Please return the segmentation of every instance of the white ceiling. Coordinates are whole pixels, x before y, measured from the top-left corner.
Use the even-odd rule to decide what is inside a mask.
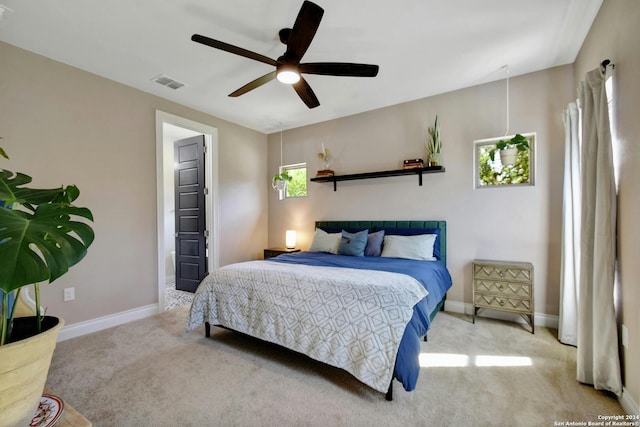
[[[192,42],[190,36],[196,32],[276,59],[286,51],[276,35],[281,28],[292,27],[303,0],[129,0],[0,0],[1,4],[11,9],[0,22],[0,40],[25,49],[250,128],[267,133],[328,120],[505,78],[507,64],[510,77],[573,62],[602,2],[595,0],[315,0],[325,11],[320,27],[302,62],[353,62],[378,64],[381,72],[374,78],[360,78],[305,75],[322,105],[309,110],[292,89],[275,80],[235,99],[226,95],[252,80],[273,70],[271,66]],[[153,82],[153,77],[164,74],[185,84],[181,89],[173,90]]]

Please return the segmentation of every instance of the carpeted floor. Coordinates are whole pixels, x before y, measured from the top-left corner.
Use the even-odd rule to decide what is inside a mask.
[[[428,342],[422,344],[422,369],[416,390],[406,393],[396,381],[393,402],[385,402],[383,394],[364,386],[344,371],[332,368],[276,346],[219,328],[212,328],[212,338],[205,338],[203,329],[186,334],[185,323],[188,307],[179,307],[156,316],[59,343],[54,354],[47,385],[92,421],[94,426],[476,426],[553,426],[557,423],[598,421],[598,415],[615,415],[624,413],[616,399],[575,381],[575,349],[558,343],[555,330],[538,327],[534,336],[518,324],[480,318],[473,324],[468,316],[439,313],[432,326]]]

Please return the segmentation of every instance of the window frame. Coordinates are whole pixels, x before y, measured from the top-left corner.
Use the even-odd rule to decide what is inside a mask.
[[[280,165],[279,170],[280,175],[284,170],[288,171],[298,169],[306,169],[305,190],[305,194],[298,196],[287,196],[288,190],[288,184],[286,190],[279,190],[279,200],[292,199],[297,199],[308,196],[308,168],[306,162],[302,162],[300,163],[291,164],[285,165]]]
[[[485,184],[481,185],[480,178],[480,172],[481,168],[480,161],[480,150],[485,147],[491,146],[495,146],[497,142],[503,139],[509,139],[513,137],[513,135],[475,140],[474,142],[474,154],[473,158],[474,164],[474,189],[524,187],[535,186],[536,164],[536,146],[537,136],[535,132],[531,132],[529,133],[521,133],[528,141],[530,148],[528,151],[529,161],[529,181],[524,183],[506,184]]]

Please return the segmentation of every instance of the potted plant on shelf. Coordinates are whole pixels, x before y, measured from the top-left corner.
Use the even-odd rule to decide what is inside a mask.
[[[2,299],[0,314],[0,384],[4,384],[0,391],[0,410],[3,426],[29,425],[43,391],[59,330],[65,322],[61,319],[40,314],[39,282],[54,282],[83,258],[94,239],[94,232],[88,224],[77,219],[94,220],[90,209],[74,206],[73,202],[79,195],[78,187],[72,185],[53,189],[37,189],[26,187],[32,180],[31,176],[0,169],[0,247],[0,295]],[[33,284],[35,291],[35,316],[15,317],[22,288]],[[7,159],[6,153],[2,150],[0,154]],[[9,304],[10,296],[13,302]]]
[[[491,160],[495,160],[495,155],[497,151],[499,151],[502,165],[506,166],[515,164],[519,153],[530,149],[530,147],[527,138],[520,134],[517,134],[509,139],[503,139],[497,142],[495,148],[490,151]]]
[[[286,190],[286,187],[288,183],[292,180],[292,177],[288,174],[289,173],[285,170],[280,173],[275,175],[272,179],[272,186],[275,190],[282,191]]]
[[[438,116],[436,116],[434,126],[427,129],[428,133],[428,141],[426,145],[427,156],[429,162],[429,166],[440,166],[442,162],[441,154],[442,146],[440,135],[440,125],[438,121]]]

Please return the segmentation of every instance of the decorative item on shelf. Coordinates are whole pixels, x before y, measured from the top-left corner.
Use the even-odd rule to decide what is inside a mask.
[[[495,149],[490,150],[491,159],[495,161],[495,156],[496,152],[499,152],[502,165],[507,166],[513,165],[516,163],[518,154],[520,152],[529,150],[530,148],[527,138],[520,134],[517,134],[509,139],[502,139],[496,143]]]
[[[435,122],[433,127],[428,127],[428,142],[426,148],[428,159],[429,166],[440,166],[442,163],[442,153],[441,155],[442,145],[440,135],[440,125],[438,121],[438,117],[436,114]]]
[[[317,171],[316,177],[331,176],[335,175],[334,171],[330,169],[329,158],[330,160],[330,154],[329,150],[325,148],[324,144],[322,144],[322,151],[318,153],[318,157],[322,162],[322,169]]]
[[[37,189],[26,187],[33,179],[29,176],[0,168],[0,219],[0,287],[2,298],[0,313],[0,383],[13,385],[0,391],[0,412],[3,426],[28,425],[33,417],[43,391],[59,330],[64,323],[62,319],[41,314],[39,282],[52,282],[68,272],[69,268],[83,259],[94,239],[94,232],[89,225],[81,220],[94,221],[89,209],[72,205],[80,193],[75,185],[50,189]],[[35,292],[35,309],[21,313],[21,289],[33,284]],[[13,303],[9,305],[9,296],[13,298]],[[3,150],[2,157],[7,157]]]
[[[285,241],[285,245],[287,249],[291,249],[295,248],[296,242],[296,231],[294,230],[286,230]]]
[[[423,159],[419,158],[415,158],[417,159],[407,159],[403,161],[403,169],[413,169],[422,168],[424,167],[424,163]]]

